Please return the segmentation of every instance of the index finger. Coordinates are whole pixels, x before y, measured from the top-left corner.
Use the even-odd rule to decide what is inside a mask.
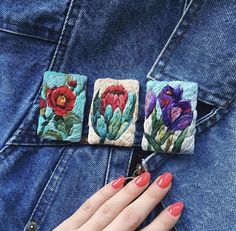
[[[123,186],[126,180],[124,176],[120,176],[120,177],[109,183],[99,190],[83,203],[79,209],[70,217],[67,219],[57,227],[53,231],[58,231],[69,230],[78,228],[84,224],[97,210],[102,204],[118,192]]]

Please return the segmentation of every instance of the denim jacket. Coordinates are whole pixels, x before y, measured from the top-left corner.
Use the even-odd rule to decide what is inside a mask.
[[[51,230],[72,214],[83,202],[99,188],[119,175],[131,175],[137,163],[142,163],[152,174],[153,179],[164,171],[171,171],[175,177],[171,191],[163,201],[162,206],[167,206],[175,200],[184,200],[187,208],[175,229],[188,231],[211,230],[235,230],[236,203],[235,184],[236,170],[235,147],[236,127],[236,108],[235,104],[236,82],[236,19],[235,14],[236,0],[178,0],[174,1],[168,0],[109,0],[105,1],[65,0],[17,1],[7,0],[0,2],[0,67],[1,72],[0,97],[0,218],[0,230],[8,231],[29,230]],[[145,89],[147,79],[195,81],[199,85],[196,147],[193,155],[175,155],[141,152],[140,145],[143,132]],[[139,111],[133,148],[100,145],[91,145],[87,143],[88,127],[88,116],[92,98],[94,80],[108,77],[119,79],[136,79],[140,82]],[[81,143],[67,143],[40,139],[36,133],[43,73],[48,70],[82,74],[88,76],[87,97],[84,115],[83,136]],[[152,220],[152,215],[145,222]]]

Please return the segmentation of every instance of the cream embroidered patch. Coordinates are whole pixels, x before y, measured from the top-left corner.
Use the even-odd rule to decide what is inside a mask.
[[[137,80],[118,80],[107,78],[105,79],[97,79],[94,85],[94,91],[93,100],[90,112],[89,119],[89,127],[88,142],[91,144],[108,144],[122,146],[132,146],[134,142],[135,124],[137,119],[138,111],[138,102],[139,84]]]
[[[198,85],[194,82],[178,81],[172,81],[168,82],[164,81],[151,80],[147,82],[147,87],[145,105],[145,112],[144,133],[142,141],[142,150],[171,153],[192,153],[194,150],[195,133],[196,131],[195,127],[197,114],[196,108],[197,102]]]

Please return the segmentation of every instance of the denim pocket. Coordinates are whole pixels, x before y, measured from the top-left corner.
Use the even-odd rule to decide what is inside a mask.
[[[30,1],[24,0],[19,2],[12,0],[8,0],[6,1],[1,1],[0,6],[0,31],[6,31],[10,33],[37,38],[57,42],[59,38],[67,10],[69,6],[69,0],[64,0],[60,1],[54,0],[49,1],[45,0],[39,1],[28,0]]]
[[[5,131],[0,138],[0,148],[5,147],[11,144],[35,144],[35,135],[39,102],[41,89],[43,72],[49,69],[53,64],[58,51],[56,44],[63,46],[63,39],[65,27],[69,24],[68,20],[74,1],[67,2],[63,1],[45,1],[35,4],[30,4],[25,2],[20,5],[9,1],[0,3],[0,9],[10,8],[0,13],[0,50],[2,57],[0,61],[2,74],[0,78],[1,83],[0,87],[0,91],[3,96],[0,100],[2,106],[0,114],[1,121],[0,124],[0,129]],[[10,26],[14,23],[14,27]]]
[[[199,86],[199,99],[220,108],[225,108],[229,105],[236,93],[236,84],[235,65],[236,51],[234,45],[236,41],[234,34],[235,28],[235,21],[232,16],[234,12],[235,1],[222,1],[218,3],[208,1],[196,0],[192,0],[188,6],[160,55],[148,75],[149,78],[169,80],[184,80],[197,82]]]

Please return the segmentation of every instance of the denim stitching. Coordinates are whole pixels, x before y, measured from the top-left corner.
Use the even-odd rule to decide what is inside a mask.
[[[8,140],[0,151],[0,152],[6,149],[4,148],[7,147],[13,142],[13,141],[17,139],[17,135],[21,132],[21,127],[24,123],[26,121],[27,117],[30,113],[34,113],[36,112],[38,108],[36,107],[34,108],[30,105],[25,114],[22,118],[23,118],[17,127],[17,130],[13,132],[13,134]],[[38,104],[38,100],[39,102],[42,86],[42,80],[41,83],[37,92],[34,97],[33,105]],[[64,23],[63,28],[66,26],[64,26],[68,21],[68,16],[70,12],[72,5],[74,1],[75,0],[71,0]],[[55,57],[56,57],[55,54],[52,59],[51,60],[50,65],[51,67],[54,61],[55,63],[55,59],[53,59]],[[62,32],[60,37],[64,36],[65,32],[65,31],[66,30],[62,31]],[[61,40],[59,39],[58,43],[58,47],[60,43],[61,45],[62,38]],[[55,50],[55,53],[59,51],[57,50]]]
[[[59,51],[59,48],[62,43],[66,30],[66,28],[70,14],[72,6],[73,6],[74,0],[71,0],[66,16],[65,20],[63,24],[63,26],[60,37],[53,56],[50,63],[49,70],[51,70],[54,64]],[[38,103],[38,101],[39,101],[42,88],[42,80],[38,91],[33,103]]]
[[[188,25],[188,22],[185,20],[184,20],[184,16],[186,15],[190,8],[194,0],[191,0],[191,1],[188,6],[184,13],[179,20],[170,36],[160,53],[154,63],[147,75],[147,78],[154,79],[156,79],[153,75],[155,72],[158,66],[161,68],[164,68],[166,64],[165,63],[164,56],[166,56],[166,52],[171,53],[170,50],[171,50],[170,48],[174,49],[173,48],[173,46],[171,47],[168,47],[174,36],[176,36],[176,32],[177,34],[179,30],[179,28],[183,22],[185,23],[184,24]]]
[[[74,5],[73,9],[71,6],[71,17],[68,17],[68,27],[67,32],[63,38],[63,40],[66,40],[61,44],[68,44],[69,41],[71,37],[71,33],[76,23],[75,23],[80,14],[82,7],[85,2],[86,1],[82,0],[80,4],[77,2],[73,0],[71,1],[75,2]],[[58,54],[60,54],[56,57],[56,55],[54,61],[53,65],[50,66],[50,70],[61,70],[62,68],[62,63],[66,54],[67,46],[63,46],[59,47],[58,45]],[[72,22],[69,21],[72,20],[76,20]],[[76,7],[77,5],[75,4],[78,4],[78,7]],[[58,58],[57,57],[60,57],[60,59]]]
[[[26,231],[28,225],[30,221],[34,220],[38,224],[38,228],[40,227],[40,223],[43,221],[50,206],[58,189],[60,185],[61,180],[68,165],[69,160],[72,156],[73,152],[68,152],[66,147],[62,152],[61,156],[55,168],[46,185],[38,200],[30,217],[28,222],[26,224],[24,231]],[[46,198],[45,200],[45,195],[47,196],[47,194],[51,195]]]
[[[183,15],[187,7],[187,1],[189,0],[185,0],[183,12]]]
[[[110,168],[111,164],[112,152],[112,148],[109,148],[109,155],[107,165],[107,170],[106,171],[104,185],[106,185],[108,183],[109,179]]]
[[[66,16],[65,21],[63,25],[62,31],[57,45],[55,52],[50,65],[49,70],[51,70],[52,69],[55,62],[55,60],[57,56],[59,49],[60,46],[64,38],[65,33],[67,25],[71,11],[74,1],[75,0],[71,0],[69,8]]]
[[[126,172],[126,177],[128,177],[130,168],[131,165],[134,152],[134,147],[132,147],[131,153],[128,164]]]
[[[190,0],[192,1],[188,4],[187,8],[181,18],[177,24],[168,40],[151,68],[151,69],[148,73],[147,78],[155,80],[156,79],[162,74],[162,75],[166,75],[171,78],[179,80],[179,78],[175,77],[172,76],[165,72],[164,68],[167,66],[169,57],[171,56],[174,50],[175,50],[182,39],[187,32],[187,27],[191,24],[189,23],[193,20],[193,16],[199,8],[200,3],[195,3],[194,0]],[[222,106],[220,107],[227,107],[227,106],[231,100],[231,98],[227,99],[222,96],[218,96],[219,99],[225,99],[227,102]],[[204,87],[204,94],[208,93],[208,92]],[[188,19],[183,18],[186,16],[187,18]],[[189,12],[187,16],[185,15]],[[173,42],[173,38],[175,39]]]
[[[59,32],[55,30],[44,26],[44,25],[33,22],[32,23],[26,22],[21,23],[23,24],[27,27],[28,26],[33,27],[31,26],[37,27],[37,30],[47,30],[52,32],[53,33],[57,33]],[[0,17],[0,21],[1,19],[2,24],[7,24],[5,25],[10,24],[15,26],[19,26],[19,23],[17,21],[10,19],[12,20],[8,20],[4,19],[1,15]]]
[[[7,29],[1,28],[0,27],[0,31],[5,32],[16,35],[27,37],[41,40],[50,42],[55,43],[57,42],[54,40],[45,38],[40,36],[36,36],[25,33],[23,33]]]

